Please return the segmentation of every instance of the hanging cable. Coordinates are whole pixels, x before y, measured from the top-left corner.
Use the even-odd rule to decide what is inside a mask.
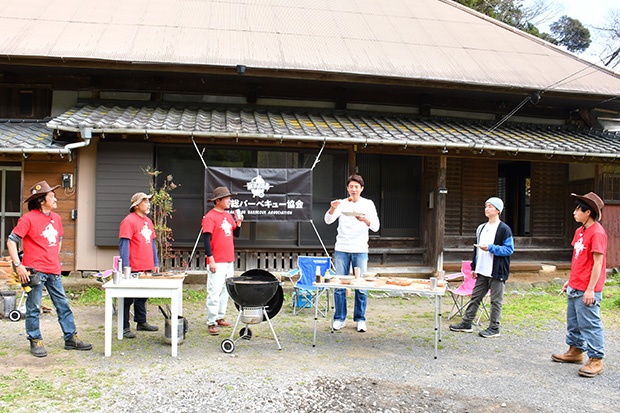
[[[188,260],[187,265],[185,271],[186,274],[190,264],[191,263],[201,236],[202,234],[202,228],[201,226],[198,236],[196,240],[191,254]],[[194,138],[193,133],[192,131],[191,139],[194,146],[201,160],[206,172],[207,166],[203,156],[205,148],[204,150],[203,148],[202,154],[199,150],[196,144]]]
[[[206,162],[205,163],[203,156],[205,148],[204,150],[203,148],[202,154],[199,150],[196,144],[194,138],[192,133],[191,140],[192,138],[192,142],[201,160],[206,171],[207,167]]]
[[[315,161],[312,166],[311,169],[312,170],[314,169],[316,165],[320,162],[320,157],[326,145],[326,137],[325,137],[321,148],[315,159]]]
[[[526,104],[528,100],[535,104],[539,102],[541,98],[541,95],[552,88],[570,80],[576,80],[586,76],[588,76],[595,72],[598,67],[596,63],[588,63],[587,66],[557,81],[552,83],[543,89],[532,94],[526,97],[522,102],[518,104],[516,108],[506,115],[498,122],[485,132],[482,137],[484,137],[492,133],[504,123]],[[615,96],[617,97],[609,98],[597,104],[599,104],[620,98],[620,96]],[[573,78],[583,72],[590,69],[592,72],[583,74],[577,78]]]

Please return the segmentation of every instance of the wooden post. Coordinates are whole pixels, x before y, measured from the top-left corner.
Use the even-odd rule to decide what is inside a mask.
[[[443,268],[438,268],[439,259],[442,255],[444,245],[445,227],[445,214],[447,189],[446,185],[447,162],[447,158],[445,155],[441,155],[437,178],[437,182],[435,194],[435,222],[433,234],[434,236],[434,242],[432,243],[433,251],[431,259],[434,266],[436,275],[440,276]],[[443,259],[441,261],[443,264]]]

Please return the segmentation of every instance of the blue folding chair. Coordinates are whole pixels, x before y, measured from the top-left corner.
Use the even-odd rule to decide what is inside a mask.
[[[293,314],[296,315],[304,308],[312,308],[316,296],[320,293],[315,286],[311,285],[316,281],[317,266],[322,275],[328,274],[333,275],[333,273],[330,269],[331,261],[330,257],[320,257],[298,256],[298,268],[282,275],[291,281],[294,289],[292,298]],[[327,297],[325,304],[321,303],[317,297],[318,310],[325,318],[329,309],[329,294]],[[293,282],[293,277],[299,276],[298,282]]]

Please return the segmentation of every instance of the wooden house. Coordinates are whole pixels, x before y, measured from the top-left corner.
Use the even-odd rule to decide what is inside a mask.
[[[151,166],[181,185],[172,192],[175,210],[172,221],[175,258],[169,264],[183,268],[199,232],[199,225],[212,189],[205,186],[203,158],[208,166],[308,168],[321,156],[313,174],[313,221],[328,249],[333,249],[336,227],[324,225],[322,217],[332,199],[345,196],[345,178],[358,171],[366,181],[364,195],[376,202],[382,227],[370,240],[370,266],[416,266],[429,272],[471,256],[475,227],[484,220],[483,203],[489,196],[502,196],[506,205],[502,218],[515,232],[517,261],[556,262],[570,260],[573,229],[571,192],[598,192],[606,202],[602,221],[610,236],[609,267],[619,265],[617,221],[620,217],[620,127],[620,75],[448,0],[375,0],[311,1],[251,0],[191,2],[180,0],[127,1],[63,0],[5,0],[0,8],[0,148],[2,244],[22,212],[23,192],[40,179],[64,186],[56,192],[65,229],[62,257],[64,270],[90,271],[109,268],[118,246],[118,224],[128,212],[130,194],[148,190],[149,179],[143,170]],[[256,267],[282,271],[292,267],[298,254],[322,254],[322,247],[310,223],[259,222],[247,224],[236,243],[239,269]],[[205,267],[201,245],[198,256],[190,265],[191,270]]]

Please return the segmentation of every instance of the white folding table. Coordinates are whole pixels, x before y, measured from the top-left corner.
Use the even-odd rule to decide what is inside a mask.
[[[438,342],[441,341],[441,299],[446,290],[445,286],[437,288],[433,290],[430,289],[430,281],[426,283],[415,282],[408,286],[385,284],[375,281],[356,280],[354,284],[342,284],[338,282],[320,283],[312,283],[319,290],[313,299],[316,301],[320,299],[321,291],[328,291],[330,288],[334,290],[338,288],[366,290],[412,294],[425,297],[434,302],[435,314],[435,326],[434,349],[435,349],[434,358],[437,359]],[[314,327],[313,346],[316,346],[316,336],[318,317],[317,304],[315,301],[315,314]],[[330,295],[334,298],[334,293]],[[332,329],[333,327],[333,319],[332,321]]]
[[[123,279],[120,283],[114,284],[111,280],[103,285],[105,292],[105,356],[109,357],[111,353],[113,303],[113,298],[118,298],[118,309],[117,313],[118,325],[117,329],[119,341],[123,339],[124,298],[149,298],[154,297],[167,298],[171,298],[171,320],[178,320],[178,316],[182,316],[183,298],[183,286],[184,276],[168,277],[163,276],[156,278],[141,278]],[[177,323],[171,322],[171,356],[177,357],[178,341],[178,332]]]

